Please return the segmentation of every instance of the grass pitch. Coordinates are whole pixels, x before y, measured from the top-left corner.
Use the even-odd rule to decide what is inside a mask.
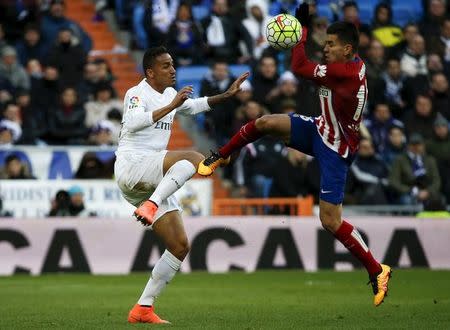
[[[159,314],[173,323],[169,326],[165,325],[157,327],[220,329],[290,329],[335,328],[351,329],[366,328],[450,329],[450,272],[419,270],[395,270],[387,300],[378,308],[373,307],[371,289],[365,285],[366,275],[363,271],[342,273],[332,272],[306,273],[294,271],[276,271],[252,273],[208,274],[204,273],[178,274],[157,302],[156,309]],[[116,329],[156,327],[149,324],[128,325],[126,321],[128,312],[139,296],[149,274],[134,274],[129,276],[50,275],[37,277],[19,276],[0,278],[0,329],[95,329],[99,328]]]

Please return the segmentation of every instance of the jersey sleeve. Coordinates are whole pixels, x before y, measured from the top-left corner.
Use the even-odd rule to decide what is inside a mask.
[[[305,49],[305,45],[307,30],[304,28],[302,41],[293,48],[292,51],[291,68],[292,72],[300,76],[314,81],[321,85],[332,88],[341,83],[343,79],[346,79],[354,77],[354,71],[352,66],[347,63],[338,63],[322,64],[309,60],[306,55]]]
[[[187,99],[181,106],[177,108],[177,113],[179,113],[185,115],[194,115],[202,112],[211,110],[211,109],[207,101],[207,97],[200,97],[202,98],[191,99]]]
[[[141,130],[154,124],[153,120],[152,111],[146,107],[143,99],[137,95],[138,93],[129,91],[126,95],[124,101],[124,113],[122,121],[123,127],[132,133]]]

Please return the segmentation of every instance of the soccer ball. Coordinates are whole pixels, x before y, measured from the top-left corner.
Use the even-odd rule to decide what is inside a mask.
[[[270,46],[278,50],[284,50],[289,49],[296,45],[301,39],[302,33],[302,27],[300,23],[294,16],[287,14],[280,14],[275,16],[270,19],[266,26],[266,38]]]

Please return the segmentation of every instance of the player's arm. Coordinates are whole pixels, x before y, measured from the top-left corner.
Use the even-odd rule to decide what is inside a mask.
[[[194,99],[188,99],[183,105],[178,108],[177,112],[184,114],[194,115],[198,113],[210,110],[212,106],[223,102],[227,100],[235,95],[240,91],[240,87],[243,81],[250,75],[248,71],[237,78],[229,88],[223,93],[218,94],[213,96],[205,97]]]
[[[124,114],[122,122],[124,128],[125,128],[130,132],[135,132],[150,126],[183,104],[189,97],[192,93],[192,86],[185,86],[176,95],[170,104],[156,110],[152,111],[146,108],[145,103],[137,96],[127,93],[124,104]]]

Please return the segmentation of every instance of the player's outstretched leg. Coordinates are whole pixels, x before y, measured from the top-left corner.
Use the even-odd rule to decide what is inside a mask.
[[[230,140],[230,141],[216,152],[212,152],[211,155],[201,162],[199,164],[198,169],[198,173],[203,176],[208,176],[212,174],[219,166],[224,166],[228,164],[230,160],[230,156],[234,151],[238,150],[247,144],[252,142],[260,138],[263,134],[256,126],[256,120],[253,120],[244,125],[240,129]]]

